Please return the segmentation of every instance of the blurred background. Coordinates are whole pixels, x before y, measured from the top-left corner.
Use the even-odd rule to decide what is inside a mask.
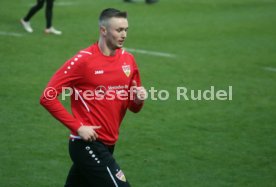
[[[1,0],[0,5],[0,57],[1,61],[0,66],[0,112],[0,187],[54,187],[63,186],[68,170],[71,165],[67,147],[69,131],[51,116],[39,104],[40,95],[53,73],[68,59],[81,49],[85,48],[98,40],[98,16],[102,9],[112,7],[127,11],[129,16],[129,31],[125,47],[134,54],[139,67],[143,83],[146,88],[154,87],[158,90],[168,90],[170,98],[165,101],[147,99],[143,110],[138,114],[127,113],[122,125],[115,153],[116,158],[133,187],[214,187],[229,186],[272,187],[276,185],[276,85],[276,0],[161,0],[157,3],[150,5],[141,0],[134,3],[126,3],[121,0],[55,0],[53,25],[64,32],[61,36],[49,35],[44,34],[45,21],[43,9],[30,21],[35,32],[31,34],[22,29],[19,21],[36,0],[19,0],[15,1]],[[227,90],[229,86],[233,86],[233,99],[224,101],[216,100],[210,101],[176,100],[176,87],[185,87],[191,90],[202,90],[212,87]],[[69,106],[69,102],[65,100],[64,105]]]

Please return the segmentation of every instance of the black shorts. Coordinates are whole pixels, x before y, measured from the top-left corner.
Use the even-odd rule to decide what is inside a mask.
[[[114,146],[107,146],[102,143],[98,141],[88,142],[81,140],[75,139],[69,140],[69,151],[73,164],[69,172],[66,182],[65,187],[130,187],[130,186],[124,174],[115,160],[112,155],[113,154]]]

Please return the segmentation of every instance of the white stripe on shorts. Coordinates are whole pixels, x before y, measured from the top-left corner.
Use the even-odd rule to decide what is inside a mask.
[[[115,187],[118,187],[118,185],[111,172],[108,166],[107,165],[107,170],[110,176],[114,183]]]

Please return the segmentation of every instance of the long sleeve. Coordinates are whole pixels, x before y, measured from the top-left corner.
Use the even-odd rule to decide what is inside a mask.
[[[40,104],[44,106],[49,112],[49,113],[62,123],[71,130],[76,132],[81,125],[82,125],[81,121],[77,120],[72,114],[68,112],[59,100],[58,97],[62,92],[64,88],[72,88],[82,77],[81,65],[85,62],[83,62],[84,58],[83,55],[78,54],[66,62],[65,63],[52,77],[44,90],[44,91],[40,99]]]

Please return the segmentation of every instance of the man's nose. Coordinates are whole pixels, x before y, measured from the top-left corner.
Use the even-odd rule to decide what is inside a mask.
[[[127,37],[127,32],[125,31],[122,32],[122,37],[125,38]]]

